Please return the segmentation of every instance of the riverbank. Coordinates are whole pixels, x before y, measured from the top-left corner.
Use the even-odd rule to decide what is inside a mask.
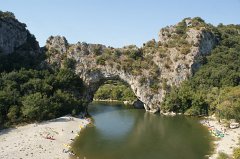
[[[123,103],[123,101],[110,99],[93,99],[94,102],[116,102]]]
[[[0,158],[9,159],[18,159],[22,158],[27,159],[47,159],[45,158],[67,159],[72,152],[69,152],[70,144],[82,129],[86,127],[86,125],[90,123],[89,119],[83,119],[69,116],[65,116],[59,118],[44,122],[40,123],[31,124],[14,128],[6,129],[0,131]]]
[[[231,156],[233,153],[233,149],[239,146],[238,144],[239,142],[240,132],[240,128],[233,129],[227,128],[225,127],[223,123],[219,123],[216,118],[212,117],[210,118],[206,118],[206,120],[204,120],[203,125],[208,127],[209,131],[214,130],[214,131],[216,130],[220,132],[219,135],[220,133],[219,137],[215,137],[216,139],[214,142],[215,150],[213,154],[208,158],[210,159],[216,159],[218,155],[218,153],[222,152],[226,154]]]
[[[94,102],[104,102],[115,103],[119,103],[123,104],[127,106],[133,106],[134,102],[130,101],[125,101],[110,99],[93,99]]]

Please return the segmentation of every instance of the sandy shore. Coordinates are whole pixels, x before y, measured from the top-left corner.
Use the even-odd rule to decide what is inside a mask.
[[[209,159],[216,159],[218,155],[219,152],[221,152],[225,153],[229,155],[232,155],[233,151],[233,149],[239,146],[238,144],[239,142],[240,132],[240,128],[234,129],[227,128],[223,126],[224,125],[220,123],[214,118],[209,119],[211,120],[207,120],[208,122],[207,124],[203,124],[205,125],[212,128],[216,129],[224,133],[224,137],[220,138],[217,137],[215,141],[214,140],[215,150],[214,154],[209,157]]]
[[[21,126],[16,128],[1,130],[0,133],[0,158],[3,159],[62,159],[66,159],[69,157],[69,153],[63,152],[68,150],[69,145],[71,142],[78,134],[89,122],[87,119],[76,118],[68,116],[64,116],[56,119],[44,122],[37,124],[30,124],[25,126]]]

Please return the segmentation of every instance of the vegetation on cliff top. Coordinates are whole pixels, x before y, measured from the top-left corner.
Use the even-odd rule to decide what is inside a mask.
[[[240,120],[240,86],[240,41],[240,26],[236,25],[231,25],[225,26],[220,24],[215,31],[219,38],[219,44],[205,60],[205,64],[195,73],[193,77],[186,81],[179,87],[172,87],[171,91],[167,95],[164,103],[162,109],[170,111],[182,112],[186,114],[193,115],[200,115],[211,113],[216,113],[217,117],[229,119],[234,118]]]
[[[7,12],[2,12],[0,9],[0,16],[1,20],[3,18],[11,18],[15,19],[15,15],[11,12],[5,11]]]

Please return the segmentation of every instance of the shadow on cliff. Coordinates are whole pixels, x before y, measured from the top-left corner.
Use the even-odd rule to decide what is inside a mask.
[[[45,53],[42,51],[40,51],[40,48],[38,43],[33,35],[29,33],[29,34],[25,43],[22,45],[14,49],[14,52],[9,54],[4,53],[0,48],[0,72],[4,72],[2,71],[9,72],[14,70],[18,70],[23,68],[28,69],[35,69],[39,68],[41,63],[43,62],[46,57]]]

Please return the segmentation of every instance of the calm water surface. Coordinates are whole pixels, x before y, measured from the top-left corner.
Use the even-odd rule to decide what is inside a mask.
[[[143,110],[129,109],[125,109],[124,106],[118,104],[94,103],[89,107],[90,113],[95,121],[95,127],[89,127],[82,132],[81,131],[80,137],[75,140],[73,144],[73,151],[82,159],[86,156],[86,159],[202,159],[205,155],[209,154],[211,149],[210,139],[210,135],[207,130],[200,125],[198,119],[180,116],[174,117],[164,117],[159,115],[155,115],[147,113]]]

